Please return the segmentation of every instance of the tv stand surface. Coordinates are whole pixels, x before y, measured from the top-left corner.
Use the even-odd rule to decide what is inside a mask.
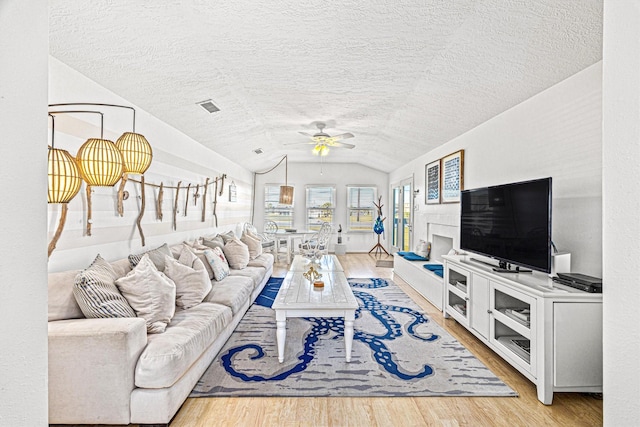
[[[475,258],[470,258],[470,262],[471,261],[483,264],[491,267],[494,272],[499,273],[512,273],[516,274],[521,273],[532,273],[532,270],[523,269],[518,266],[511,268],[511,265],[505,262],[500,261],[498,265],[482,260]]]
[[[465,256],[446,256],[444,258],[444,316],[453,318],[476,337],[537,386],[537,396],[541,402],[548,405],[552,403],[554,392],[602,392],[602,294],[593,294],[573,289],[557,289],[548,276],[540,274],[506,275],[498,273]],[[527,342],[529,350],[524,352],[516,343]]]

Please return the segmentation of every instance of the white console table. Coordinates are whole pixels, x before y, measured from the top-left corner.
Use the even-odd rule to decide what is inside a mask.
[[[452,317],[536,385],[538,399],[547,406],[552,403],[554,392],[602,392],[602,294],[592,294],[555,283],[543,273],[496,273],[489,267],[471,260],[468,256],[444,256],[445,262],[444,272],[445,294],[444,317]],[[531,312],[529,321],[517,318],[510,309],[527,309]],[[529,351],[515,344],[517,342],[529,347]]]

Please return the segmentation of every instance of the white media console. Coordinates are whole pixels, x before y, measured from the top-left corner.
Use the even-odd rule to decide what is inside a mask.
[[[394,253],[394,275],[398,275],[402,279],[408,284],[415,289],[433,305],[439,310],[443,310],[444,304],[444,290],[443,279],[422,266],[428,262],[424,261],[409,261]]]
[[[592,294],[554,283],[548,276],[536,273],[496,273],[489,267],[471,260],[468,256],[444,256],[444,317],[452,317],[536,385],[538,399],[547,406],[552,403],[554,392],[602,392],[603,353],[602,348],[602,294]]]

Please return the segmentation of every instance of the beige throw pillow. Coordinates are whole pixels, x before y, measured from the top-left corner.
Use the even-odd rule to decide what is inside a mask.
[[[175,302],[176,306],[187,309],[201,303],[205,296],[211,291],[212,285],[207,272],[204,268],[197,270],[189,266],[185,265],[174,259],[167,256],[165,260],[165,269],[164,273],[175,283],[176,289],[176,297]],[[200,263],[196,256],[195,261]]]
[[[176,286],[172,280],[158,270],[148,255],[144,254],[134,269],[125,276],[116,280],[116,285],[136,313],[137,317],[144,318],[147,325],[147,332],[151,334],[164,332],[175,313],[176,297]]]
[[[242,242],[247,245],[249,251],[250,259],[252,260],[256,258],[262,254],[262,243],[260,238],[252,236],[250,233],[244,232],[241,238]]]
[[[225,245],[223,249],[225,255],[230,267],[233,269],[242,269],[246,267],[250,259],[248,246],[238,239],[235,238],[228,241]]]
[[[152,250],[139,254],[132,254],[128,257],[131,267],[134,268],[140,261],[145,253],[149,256],[151,260],[159,271],[164,271],[164,259],[165,255],[173,256],[169,247],[166,243],[161,246]]]

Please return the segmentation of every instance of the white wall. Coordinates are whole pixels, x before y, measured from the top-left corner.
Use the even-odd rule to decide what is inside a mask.
[[[414,242],[428,237],[427,223],[433,223],[459,227],[459,204],[428,205],[424,203],[424,175],[425,165],[460,149],[464,149],[464,188],[473,188],[551,176],[553,180],[553,239],[558,249],[572,252],[572,271],[602,277],[602,208],[601,96],[601,64],[597,63],[482,124],[393,172],[389,181],[393,183],[413,174],[421,196],[416,199],[418,206],[414,221]]]
[[[381,240],[381,244],[388,250],[389,232],[388,228],[390,223],[388,205],[385,201],[388,199],[388,175],[383,172],[357,164],[327,163],[320,164],[320,160],[310,163],[288,163],[288,184],[294,187],[294,228],[304,231],[306,222],[305,199],[305,186],[317,184],[336,184],[336,193],[335,228],[341,223],[343,230],[343,243],[347,245],[347,252],[367,252],[377,243],[377,235],[372,232],[353,232],[347,233],[347,185],[369,185],[376,186],[378,190],[378,196],[382,196],[383,209],[383,217],[387,217],[385,224],[385,240]],[[285,167],[284,163],[269,174],[256,176],[256,186],[254,223],[260,230],[264,221],[264,184],[271,184],[284,185]],[[336,228],[332,237],[329,250],[333,252],[333,246],[337,241]]]
[[[144,135],[151,144],[154,155],[153,161],[145,176],[145,182],[165,186],[162,207],[163,221],[156,219],[155,202],[160,189],[146,186],[146,206],[142,224],[146,244],[143,248],[136,224],[140,206],[140,185],[129,180],[124,188],[132,195],[124,203],[124,217],[118,216],[116,210],[116,195],[119,184],[114,187],[95,187],[92,197],[92,236],[86,236],[85,229],[87,210],[85,185],[69,204],[69,211],[64,231],[49,261],[49,271],[57,271],[88,266],[98,252],[109,261],[156,247],[166,242],[173,243],[211,233],[214,226],[213,203],[214,185],[209,185],[205,222],[201,221],[203,197],[194,204],[195,185],[200,184],[200,195],[204,193],[203,186],[207,177],[212,179],[227,173],[223,195],[219,196],[216,210],[219,229],[233,228],[237,223],[250,220],[252,175],[249,171],[213,152],[177,130],[136,107],[136,131]],[[52,57],[49,66],[49,103],[88,102],[135,106]],[[73,156],[88,137],[100,137],[100,116],[95,114],[58,114],[55,120],[55,147],[68,150]],[[123,132],[132,130],[132,112],[128,109],[80,105],[73,107],[51,107],[51,111],[61,111],[73,109],[100,111],[104,114],[105,138],[115,142]],[[48,219],[48,239],[52,238],[58,224],[60,205],[50,205]],[[177,231],[172,230],[175,190],[167,187],[176,187],[179,181],[183,182],[178,197]],[[236,184],[238,197],[235,203],[229,202],[228,187],[232,181]],[[194,103],[194,114],[203,114],[203,120],[214,120]],[[185,217],[186,185],[192,183],[187,213]],[[140,176],[131,176],[138,181]]]
[[[0,4],[0,119],[2,133],[0,147],[0,169],[1,195],[3,206],[0,210],[0,272],[2,295],[0,299],[0,335],[3,339],[0,354],[0,426],[46,426],[48,419],[47,396],[47,299],[45,207],[46,203],[46,122],[48,39],[48,10],[46,1],[3,0]]]
[[[603,121],[604,265],[604,425],[609,426],[637,426],[640,418],[640,335],[637,304],[640,299],[640,286],[638,282],[638,268],[640,256],[640,195],[637,188],[640,176],[640,3],[630,1],[604,0],[603,79]]]

